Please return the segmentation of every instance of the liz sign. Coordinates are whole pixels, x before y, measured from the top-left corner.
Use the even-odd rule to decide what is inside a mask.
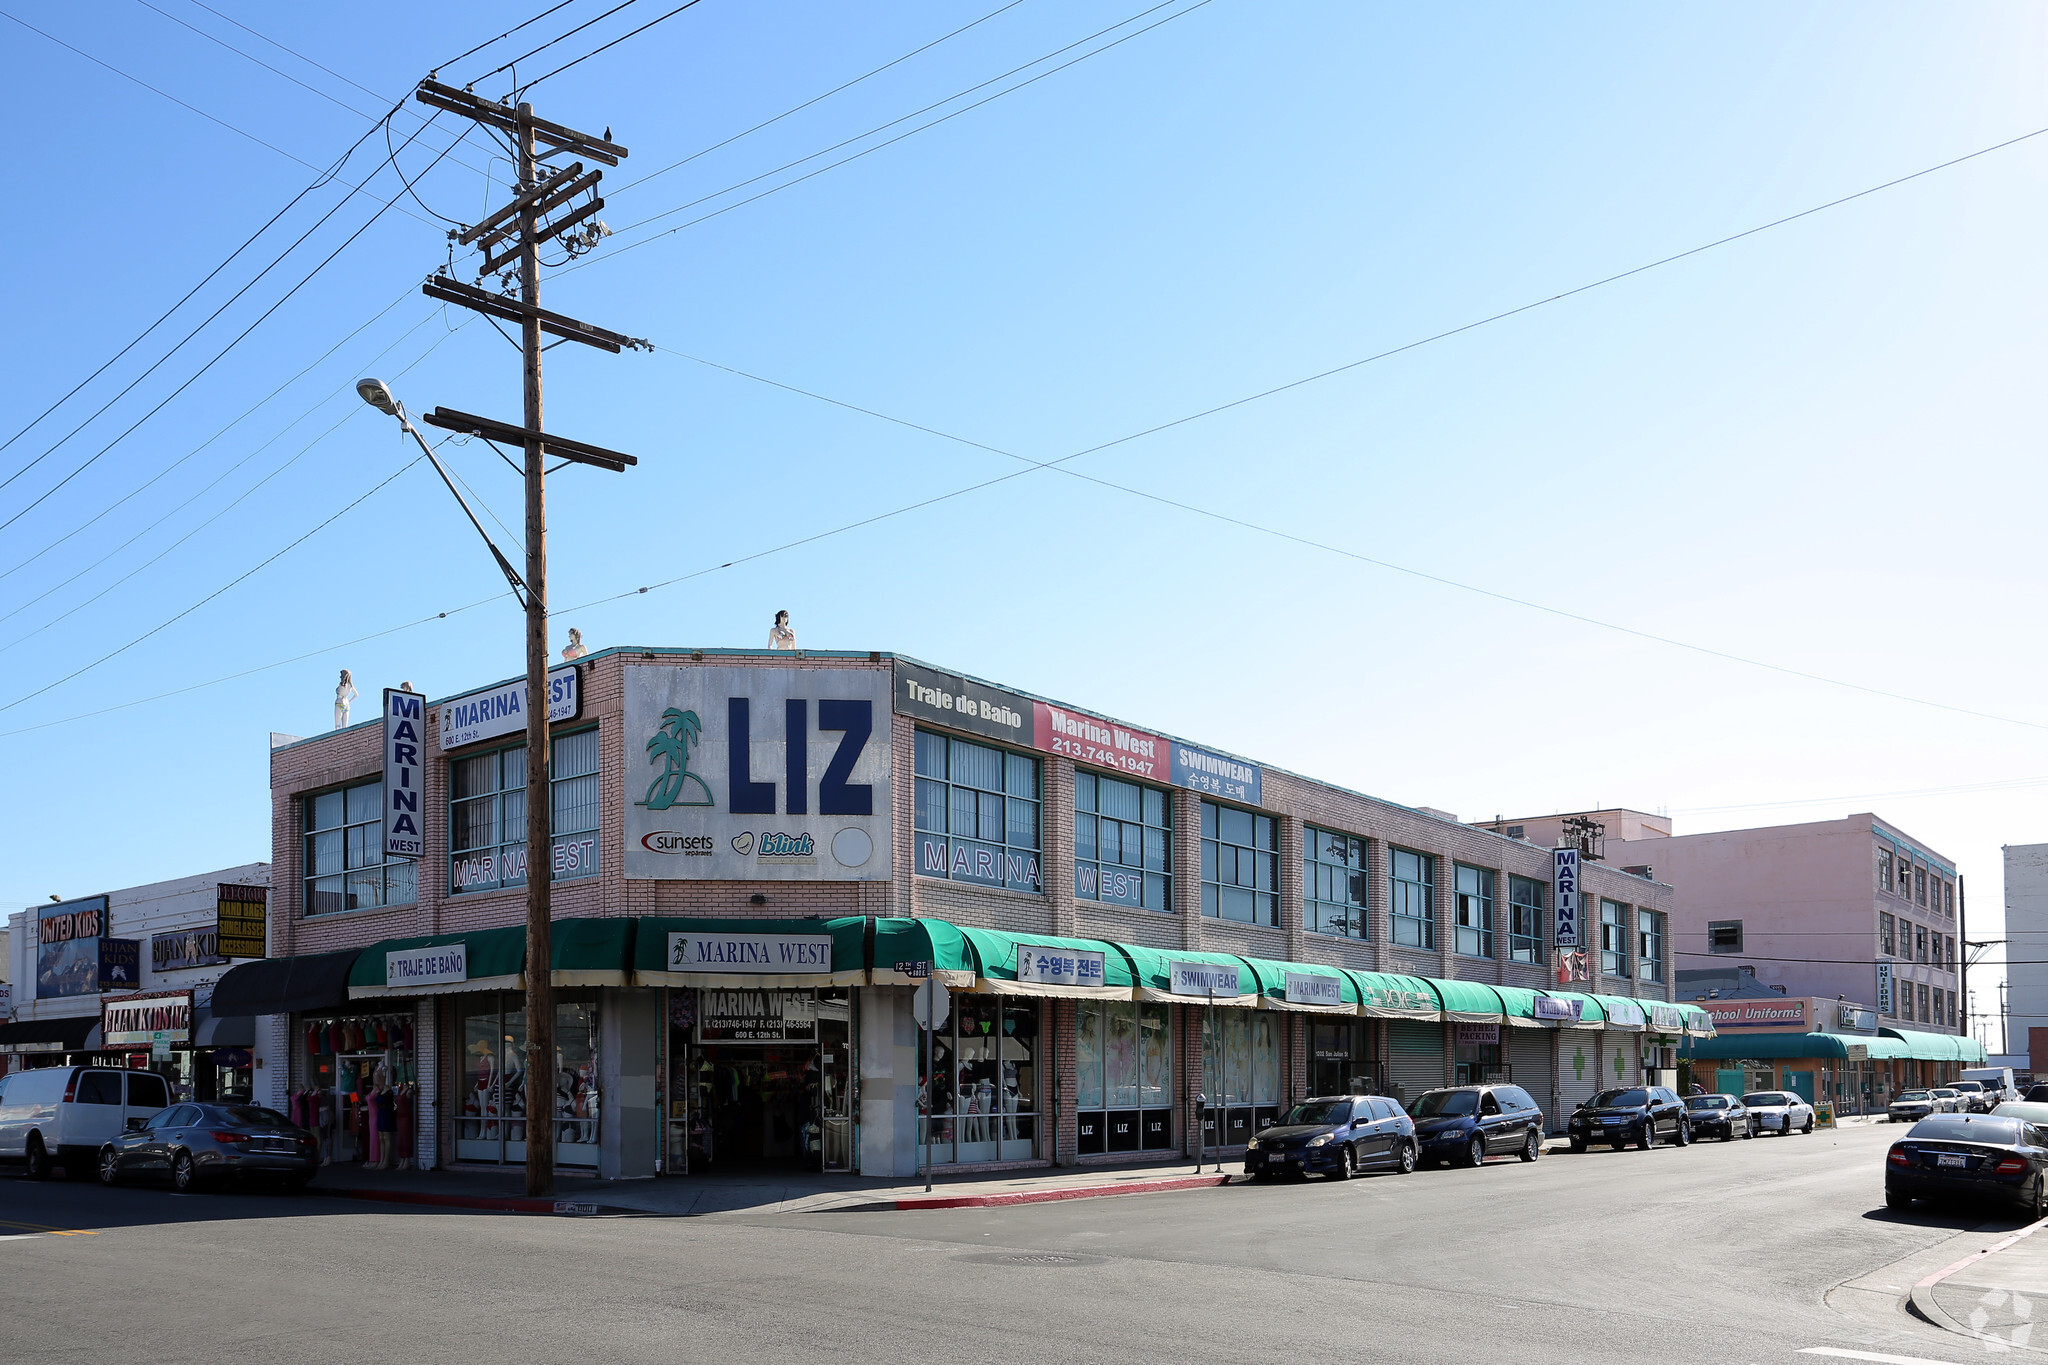
[[[877,669],[635,665],[625,669],[624,873],[627,878],[673,880],[887,880],[892,876],[890,674]]]
[[[1580,850],[1573,848],[1555,848],[1553,854],[1554,946],[1575,948],[1581,945],[1580,912]]]

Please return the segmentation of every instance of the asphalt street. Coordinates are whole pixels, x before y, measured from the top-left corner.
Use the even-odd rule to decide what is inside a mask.
[[[1889,1213],[1882,1204],[1882,1151],[1899,1130],[1880,1126],[1678,1149],[1571,1154],[1333,1183],[1246,1186],[980,1210],[654,1218],[563,1218],[400,1209],[339,1199],[32,1183],[0,1175],[0,1359],[14,1364],[115,1360],[291,1362],[552,1362],[811,1359],[975,1361],[1306,1360],[1582,1362],[1981,1359],[1985,1350],[1891,1308],[1888,1279],[1926,1273],[2022,1223],[1970,1209]]]

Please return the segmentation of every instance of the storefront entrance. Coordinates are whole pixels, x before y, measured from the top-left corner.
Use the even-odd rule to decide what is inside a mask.
[[[669,1011],[668,1170],[678,1174],[773,1168],[837,1171],[852,1170],[852,1046],[849,992],[835,989],[727,989],[704,987],[671,990]]]

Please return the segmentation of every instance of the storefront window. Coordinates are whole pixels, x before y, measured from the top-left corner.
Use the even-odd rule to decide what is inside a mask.
[[[1455,864],[1454,934],[1453,949],[1459,955],[1486,958],[1493,957],[1493,920],[1494,874],[1488,870]]]
[[[1459,1085],[1476,1084],[1507,1080],[1508,1076],[1502,1066],[1501,1047],[1498,1041],[1487,1043],[1462,1041],[1455,1044],[1454,1063],[1454,1083]]]
[[[1390,937],[1395,944],[1434,950],[1436,941],[1433,901],[1434,858],[1430,855],[1395,848],[1390,850],[1391,877],[1390,920]]]
[[[1171,808],[1165,792],[1110,777],[1079,771],[1075,774],[1075,893],[1078,899],[1171,912]]]
[[[416,863],[410,858],[386,858],[384,853],[381,779],[306,797],[302,803],[305,834],[303,844],[304,914],[310,916],[417,901]]]
[[[1607,975],[1626,978],[1631,974],[1631,958],[1627,922],[1627,905],[1602,898],[1600,927],[1602,954],[1602,972]]]
[[[995,995],[953,993],[947,1019],[931,1036],[929,1054],[920,1038],[920,1144],[929,1143],[929,1159],[934,1165],[1031,1159],[1036,1155],[1038,1078],[1035,1063],[1039,1045],[1040,1001]]]
[[[1207,916],[1266,926],[1278,925],[1278,822],[1271,817],[1205,801],[1201,803],[1202,841],[1202,913]]]
[[[1310,1094],[1322,1096],[1356,1093],[1383,1093],[1385,1086],[1378,1075],[1379,1067],[1372,1054],[1369,1027],[1363,1019],[1332,1022],[1313,1020],[1310,1025]]]
[[[531,1098],[546,1081],[533,1082],[522,996],[478,993],[458,1000],[460,1047],[456,1158],[463,1161],[519,1164],[525,1161]],[[541,1103],[553,1122],[557,1165],[594,1167],[598,1164],[600,1113],[598,1071],[598,1016],[595,992],[561,992],[555,1004],[555,1061],[549,1095]]]
[[[921,730],[916,735],[916,869],[919,875],[1040,893],[1040,771],[1037,759]]]
[[[1202,1044],[1204,1063],[1204,1091],[1211,1105],[1204,1117],[1205,1141],[1210,1145],[1241,1146],[1254,1132],[1277,1121],[1280,1085],[1279,1020],[1274,1012],[1236,1008],[1203,1009]]]
[[[1306,927],[1307,931],[1361,939],[1368,938],[1366,840],[1305,826],[1303,844]]]
[[[526,747],[519,746],[453,759],[450,764],[450,888],[453,893],[472,892],[526,884]],[[599,814],[599,730],[589,729],[550,738],[553,880],[560,881],[596,875]]]
[[[293,1117],[317,1133],[324,1160],[361,1163],[380,1168],[409,1165],[416,1141],[418,1070],[412,1015],[405,1013],[305,1017],[300,1023],[304,1085],[292,1087]]]
[[[1544,959],[1543,927],[1545,885],[1539,880],[1511,875],[1509,879],[1510,919],[1509,959],[1516,962],[1541,964]]]
[[[1082,1000],[1076,1006],[1078,1152],[1083,1155],[1172,1148],[1172,1086],[1170,1006],[1162,1003]]]

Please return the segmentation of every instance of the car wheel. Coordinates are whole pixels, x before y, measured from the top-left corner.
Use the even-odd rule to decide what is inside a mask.
[[[1574,1137],[1569,1140],[1570,1150],[1575,1154],[1582,1154],[1588,1150],[1588,1143],[1580,1138]]]
[[[1810,1114],[1806,1119],[1801,1129],[1802,1134],[1809,1135],[1812,1133],[1814,1126],[1814,1119]]]
[[[1356,1173],[1355,1164],[1355,1152],[1347,1143],[1341,1150],[1335,1169],[1330,1174],[1329,1179],[1341,1181],[1350,1179]]]
[[[1414,1172],[1418,1164],[1418,1156],[1415,1144],[1403,1141],[1397,1144],[1395,1160],[1395,1172],[1404,1175]]]
[[[27,1141],[25,1149],[26,1174],[28,1179],[39,1181],[48,1179],[52,1171],[52,1164],[39,1136],[33,1134]]]
[[[1901,1192],[1887,1189],[1885,1197],[1887,1207],[1894,1210],[1907,1210],[1913,1202],[1912,1197]]]
[[[1483,1165],[1486,1155],[1486,1143],[1484,1137],[1475,1135],[1470,1141],[1465,1156],[1464,1164],[1470,1167],[1477,1167]]]
[[[1751,1119],[1746,1123],[1744,1135],[1744,1140],[1750,1140],[1755,1138],[1758,1133],[1758,1128],[1755,1120]]]
[[[1681,1120],[1677,1126],[1674,1138],[1674,1145],[1681,1147],[1690,1145],[1692,1138],[1689,1125]]]
[[[1638,1131],[1636,1142],[1639,1150],[1648,1150],[1653,1147],[1655,1139],[1654,1124],[1646,1118]]]
[[[99,1181],[108,1188],[118,1184],[120,1177],[118,1158],[115,1148],[107,1147],[102,1152],[99,1159],[98,1174]]]
[[[171,1170],[173,1187],[180,1193],[189,1193],[195,1189],[197,1182],[197,1172],[189,1152],[179,1152],[173,1159]]]
[[[1522,1149],[1519,1155],[1521,1160],[1526,1163],[1532,1163],[1539,1159],[1542,1149],[1542,1142],[1541,1135],[1532,1128],[1527,1135]]]

